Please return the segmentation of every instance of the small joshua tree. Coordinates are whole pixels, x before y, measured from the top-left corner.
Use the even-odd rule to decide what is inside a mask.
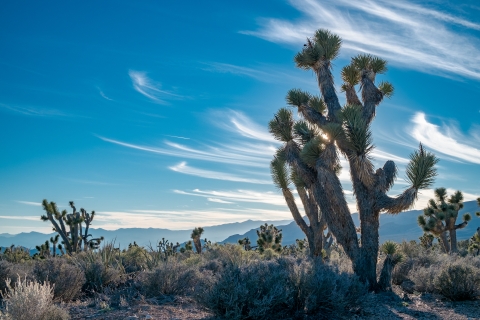
[[[89,213],[81,207],[80,212],[77,211],[73,201],[70,201],[69,204],[73,211],[72,213],[68,214],[66,210],[59,211],[55,202],[48,202],[45,198],[42,203],[43,208],[46,214],[41,216],[41,220],[51,222],[53,226],[53,231],[57,232],[62,239],[62,243],[65,247],[67,253],[70,254],[81,251],[83,246],[83,250],[93,249],[97,249],[104,237],[89,239],[93,236],[87,233],[95,215],[95,211]],[[83,231],[83,222],[85,224],[85,228]]]
[[[190,240],[186,242],[184,247],[179,250],[181,251],[179,252],[184,253],[188,251],[193,251],[193,244],[191,240]]]
[[[269,225],[266,223],[263,225],[261,225],[259,230],[257,230],[258,239],[257,242],[259,252],[262,253],[267,249],[271,249],[275,252],[282,252],[282,247],[281,242],[283,236],[281,232],[282,230],[276,228],[273,224]]]
[[[252,250],[251,242],[250,241],[248,237],[244,237],[246,238],[240,239],[239,238],[238,243],[243,246],[243,247],[245,251],[249,251]]]
[[[428,207],[424,209],[423,215],[418,216],[418,222],[425,232],[430,233],[439,238],[441,244],[446,253],[457,252],[457,241],[456,230],[466,227],[471,218],[470,214],[467,213],[463,215],[463,222],[459,224],[456,224],[459,210],[463,208],[463,195],[461,191],[456,191],[447,201],[447,192],[445,188],[437,188],[435,191],[435,199],[430,199]]]
[[[392,273],[394,268],[398,263],[402,261],[404,257],[398,252],[398,246],[395,242],[391,241],[387,241],[382,245],[381,250],[386,256],[381,272],[378,285],[378,289],[382,291],[392,291]]]
[[[164,238],[162,238],[157,247],[159,248],[159,252],[163,254],[163,260],[167,260],[169,256],[174,256],[177,252],[180,245],[178,242],[175,245]]]
[[[53,257],[54,257],[58,254],[56,254],[57,244],[59,240],[59,234],[56,235],[50,238],[50,241],[52,244]]]
[[[201,227],[196,227],[192,232],[191,237],[197,253],[200,254],[202,253],[202,250],[201,237],[204,231],[205,230]]]
[[[33,258],[38,259],[45,259],[51,256],[49,255],[51,254],[49,241],[47,239],[44,244],[38,245],[35,247],[38,252],[33,255]]]

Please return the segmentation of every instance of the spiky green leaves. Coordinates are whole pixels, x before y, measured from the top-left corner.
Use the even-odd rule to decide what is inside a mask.
[[[269,131],[274,137],[276,139],[283,142],[290,142],[293,138],[293,123],[294,125],[293,115],[291,111],[285,108],[281,108],[275,115],[273,119],[269,122]]]
[[[307,43],[302,51],[297,54],[294,59],[298,68],[306,69],[315,68],[320,63],[333,60],[338,56],[342,41],[338,35],[334,34],[327,30],[323,29],[318,29],[313,38],[307,39]]]
[[[394,92],[394,88],[392,84],[390,82],[382,81],[378,86],[378,88],[383,95],[385,97],[390,98],[393,96]]]
[[[359,71],[366,70],[371,71],[376,74],[383,74],[388,70],[387,65],[387,61],[378,57],[373,56],[369,54],[360,54],[352,58],[352,63]]]
[[[346,137],[350,147],[355,151],[357,155],[366,155],[374,148],[372,144],[372,135],[369,126],[363,117],[361,106],[353,105],[348,105],[342,109],[341,118],[343,120],[343,124]]]
[[[287,166],[286,162],[282,159],[280,158],[274,157],[270,164],[271,175],[275,186],[278,188],[283,190],[288,189],[288,186],[290,182],[289,179],[289,175]]]
[[[309,141],[315,137],[319,135],[319,131],[314,127],[308,124],[307,122],[303,121],[299,121],[294,124],[294,125],[293,129],[295,137],[299,140],[302,145],[307,143]]]
[[[390,241],[390,240],[384,243],[381,248],[381,251],[386,254],[392,255],[396,252],[398,248],[397,244],[393,241]]]
[[[314,110],[321,114],[323,114],[327,108],[325,102],[320,97],[314,96],[300,89],[292,89],[288,91],[286,97],[286,101],[288,105],[294,106],[298,108],[310,107]]]
[[[433,153],[425,151],[421,143],[419,149],[414,151],[410,156],[410,161],[407,166],[406,171],[407,179],[410,183],[416,190],[429,188],[433,183],[437,174],[437,171],[435,167],[439,160]]]
[[[346,85],[352,87],[358,84],[360,80],[360,74],[359,69],[357,69],[353,64],[345,66],[342,70],[341,75],[342,79]]]
[[[315,137],[305,144],[300,154],[301,159],[307,164],[312,167],[316,167],[316,163],[322,152],[324,148],[323,142],[320,137]]]
[[[469,213],[465,213],[462,218],[463,218],[463,221],[467,222],[471,221],[471,217],[472,218],[470,214]]]
[[[308,103],[312,96],[309,93],[304,91],[300,89],[292,89],[288,91],[286,98],[286,102],[290,105],[298,107],[308,104]]]

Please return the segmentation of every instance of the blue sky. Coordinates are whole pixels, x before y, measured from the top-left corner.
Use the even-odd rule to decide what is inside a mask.
[[[148,227],[181,229],[254,219],[289,219],[290,214],[281,195],[272,185],[269,174],[269,162],[278,144],[268,135],[267,124],[277,109],[285,106],[284,96],[290,88],[302,88],[318,94],[314,74],[294,68],[293,57],[317,28],[326,28],[340,35],[344,41],[340,57],[334,61],[336,84],[340,87],[339,70],[356,54],[366,51],[389,60],[389,72],[381,78],[395,84],[395,95],[380,106],[373,127],[376,164],[380,165],[387,159],[395,160],[400,173],[392,195],[404,189],[404,168],[409,155],[420,141],[440,158],[439,173],[435,186],[463,190],[467,201],[480,195],[480,56],[480,6],[474,1],[441,2],[317,0],[278,1],[207,1],[141,1],[107,1],[76,4],[64,1],[4,2],[0,9],[0,123],[2,130],[0,137],[0,232],[51,231],[49,224],[40,221],[42,199],[55,200],[62,210],[73,199],[79,207],[98,212],[94,226],[112,229],[131,227]],[[345,165],[341,176],[353,212],[356,211]],[[428,189],[420,195],[417,207],[422,208],[433,193]]]

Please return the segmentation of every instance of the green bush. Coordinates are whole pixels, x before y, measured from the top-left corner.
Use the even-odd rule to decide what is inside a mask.
[[[81,293],[81,290],[86,281],[83,271],[77,266],[69,264],[65,258],[57,257],[44,260],[37,261],[33,270],[33,274],[39,282],[48,282],[54,285],[54,299],[66,302],[78,298]]]
[[[99,253],[91,252],[82,252],[75,255],[74,260],[75,265],[81,269],[85,276],[85,282],[82,290],[87,293],[102,292],[105,287],[110,286],[116,286],[123,282],[125,278],[125,272],[121,263],[122,262],[112,259],[105,260]]]
[[[437,291],[446,297],[454,301],[473,300],[480,296],[480,271],[469,265],[463,260],[456,261],[443,266],[434,281],[434,285]]]
[[[189,293],[193,291],[198,279],[198,271],[194,268],[192,268],[174,259],[170,259],[170,260],[160,263],[158,267],[152,272],[145,272],[139,275],[139,280],[144,288],[146,296],[153,297],[167,295],[181,295]]]

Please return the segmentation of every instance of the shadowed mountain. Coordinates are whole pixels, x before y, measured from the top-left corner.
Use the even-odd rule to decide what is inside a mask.
[[[422,214],[423,210],[411,210],[396,215],[384,214],[380,215],[380,242],[382,243],[387,240],[392,240],[398,242],[405,240],[417,240],[423,234],[423,230],[418,226],[417,221],[418,216]],[[464,240],[469,239],[480,225],[480,218],[475,216],[475,212],[480,210],[476,201],[469,201],[464,203],[464,208],[459,213],[458,223],[461,223],[461,217],[464,213],[468,212],[472,215],[472,219],[465,228],[457,230],[457,236],[458,240]],[[294,221],[286,225],[275,225],[282,230],[283,235],[282,244],[287,245],[294,243],[296,239],[303,239],[306,237]],[[243,234],[235,234],[225,239],[220,243],[236,243],[240,240],[248,236],[253,245],[256,244],[257,236],[256,231],[258,227]],[[358,212],[352,215],[356,226],[360,226]]]
[[[298,226],[292,220],[270,221],[258,221],[246,220],[248,221],[205,227],[202,239],[206,238],[212,242],[229,243],[237,243],[240,238],[249,237],[252,245],[256,244],[257,237],[256,230],[264,223],[273,224],[282,230],[283,236],[282,244],[286,245],[294,243],[296,239],[304,239],[304,235]],[[175,230],[151,228],[124,228],[115,230],[91,229],[91,234],[95,237],[104,236],[106,242],[113,241],[123,249],[135,241],[142,247],[150,244],[155,245],[162,237],[174,243],[183,243],[189,240],[192,230]],[[424,233],[417,223],[417,217],[423,212],[419,210],[413,210],[394,215],[382,214],[380,218],[380,243],[390,239],[399,242],[406,240],[417,240]],[[35,232],[15,234],[0,234],[0,246],[7,247],[12,244],[29,248],[33,248],[51,237],[55,233],[47,234]],[[476,217],[474,213],[479,210],[476,201],[464,202],[464,207],[460,212],[460,216],[467,212],[472,213],[472,219],[464,229],[457,230],[457,236],[459,240],[469,239],[480,225],[480,218]],[[355,224],[359,226],[358,214],[354,213],[353,217]],[[461,216],[457,221],[461,222]]]

